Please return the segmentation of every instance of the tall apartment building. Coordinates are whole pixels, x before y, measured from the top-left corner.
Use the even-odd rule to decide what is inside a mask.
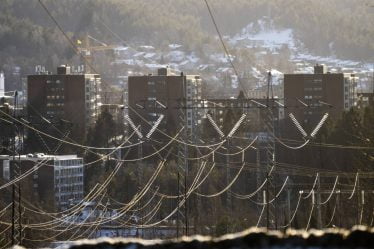
[[[197,125],[201,122],[201,117],[199,109],[191,107],[196,105],[201,98],[201,78],[197,75],[184,75],[183,73],[179,75],[175,75],[171,73],[169,68],[160,68],[157,75],[133,76],[129,76],[128,85],[128,102],[130,107],[129,111],[129,115],[136,125],[140,124],[145,134],[151,128],[139,115],[152,124],[157,120],[160,115],[164,115],[164,118],[159,127],[169,134],[175,134],[183,125],[187,130],[189,135],[196,134]]]
[[[18,155],[14,158],[8,155],[0,155],[0,175],[6,182],[16,177],[16,166],[20,164],[20,170],[21,174],[33,169],[34,166],[38,169],[20,182],[23,189],[28,189],[23,192],[32,191],[33,196],[28,196],[25,198],[35,199],[36,197],[40,201],[46,203],[48,207],[53,207],[57,210],[62,210],[66,209],[71,205],[77,204],[83,199],[84,189],[84,174],[83,159],[74,155],[63,155],[59,156],[53,155],[45,155],[40,153],[38,154]]]
[[[325,112],[329,112],[330,118],[336,119],[339,118],[342,112],[349,109],[357,104],[357,93],[356,89],[358,78],[354,74],[340,73],[329,73],[326,66],[317,64],[314,68],[314,74],[284,74],[284,91],[285,105],[291,107],[286,109],[287,116],[291,111],[300,122],[308,126],[315,126]],[[299,105],[299,109],[295,107]]]
[[[101,86],[101,79],[99,74],[93,74],[71,73],[70,67],[64,65],[57,68],[57,74],[41,73],[34,75],[28,75],[27,80],[28,98],[27,102],[28,114],[32,116],[39,116],[39,114],[47,118],[60,118],[68,121],[73,124],[72,133],[72,137],[82,139],[90,126],[94,125],[99,113],[99,109]]]

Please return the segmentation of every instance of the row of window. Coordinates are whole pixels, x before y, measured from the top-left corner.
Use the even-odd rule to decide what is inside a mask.
[[[56,98],[56,100],[60,99],[64,99],[64,95],[48,95],[45,97],[49,100],[55,100]]]
[[[83,164],[83,159],[67,159],[65,160],[55,160],[54,165],[57,166],[79,166]]]
[[[322,91],[322,87],[307,87],[303,89],[305,90],[303,91]]]
[[[60,192],[78,192],[83,191],[83,185],[73,185],[71,186],[66,186],[56,187],[55,190],[56,195],[60,195],[59,191]]]
[[[64,103],[63,102],[55,103],[47,102],[46,106],[49,107],[63,107],[64,105]]]
[[[318,95],[312,95],[314,96],[310,95],[309,96],[307,95],[303,97],[305,98],[303,99],[322,99],[322,96]]]
[[[51,83],[59,84],[63,82],[60,80],[53,81],[51,80],[47,80],[46,83],[49,84],[53,84]]]
[[[59,92],[64,91],[64,88],[62,87],[56,87],[58,88],[52,87],[50,87],[46,89],[50,92]]]
[[[83,168],[67,168],[65,169],[59,169],[55,170],[55,175],[58,176],[60,175],[61,176],[77,174],[79,174],[83,173]]]
[[[83,176],[71,176],[73,177],[58,178],[55,180],[55,184],[59,185],[62,184],[69,184],[82,183],[83,181]]]

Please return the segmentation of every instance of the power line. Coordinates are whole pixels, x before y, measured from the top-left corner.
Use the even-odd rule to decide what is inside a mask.
[[[213,14],[210,6],[209,5],[208,0],[204,0],[204,1],[206,5],[211,19],[214,25],[215,29],[217,33],[223,49],[227,58],[228,58],[230,64],[233,69],[233,70],[242,89],[245,96],[246,97],[248,98],[247,92],[245,88],[245,87],[241,81],[237,70],[233,63],[231,56],[227,48],[223,39],[223,37],[219,29]]]

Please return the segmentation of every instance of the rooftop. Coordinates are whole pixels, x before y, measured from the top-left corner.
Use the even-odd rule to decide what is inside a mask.
[[[31,154],[32,153],[25,155],[15,155],[15,159],[17,160],[36,161],[49,159],[47,160],[64,160],[79,159],[83,159],[74,155],[47,155],[43,153],[37,153]],[[0,155],[0,160],[11,160],[13,159],[13,155]]]

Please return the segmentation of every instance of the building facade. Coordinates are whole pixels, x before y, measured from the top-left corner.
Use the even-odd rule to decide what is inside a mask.
[[[366,107],[373,106],[374,104],[374,92],[362,92],[358,93],[358,107],[362,109]]]
[[[195,108],[191,108],[201,99],[201,78],[197,75],[176,75],[171,73],[169,68],[159,68],[158,75],[130,76],[128,82],[128,91],[129,115],[136,125],[140,124],[145,133],[152,127],[144,121],[146,120],[153,125],[161,115],[165,116],[159,127],[161,129],[169,134],[175,134],[183,125],[189,134],[193,134],[198,125],[201,121],[201,117],[199,109]]]
[[[287,115],[292,112],[300,122],[308,126],[315,126],[320,120],[324,113],[329,113],[330,118],[336,119],[340,117],[343,111],[348,110],[357,104],[357,90],[356,90],[358,79],[354,74],[338,73],[329,73],[326,66],[317,64],[314,68],[314,74],[284,74],[284,91],[285,105],[289,107],[285,110]]]
[[[71,73],[70,67],[64,65],[57,68],[57,74],[43,73],[27,76],[27,83],[28,94],[27,104],[28,114],[31,116],[42,116],[53,119],[54,118],[67,120],[73,124],[72,133],[72,137],[82,139],[90,126],[94,124],[99,114],[99,104],[101,100],[100,94],[101,90],[101,79],[99,74],[93,74]]]
[[[26,188],[33,193],[32,199],[38,198],[40,202],[46,203],[48,207],[57,210],[65,210],[71,205],[76,204],[83,200],[84,188],[84,174],[83,159],[74,155],[64,155],[60,156],[52,155],[45,155],[41,153],[17,156],[0,155],[0,169],[3,180],[8,181],[16,177],[19,169],[21,174],[37,168],[29,176],[21,180],[22,188]]]

